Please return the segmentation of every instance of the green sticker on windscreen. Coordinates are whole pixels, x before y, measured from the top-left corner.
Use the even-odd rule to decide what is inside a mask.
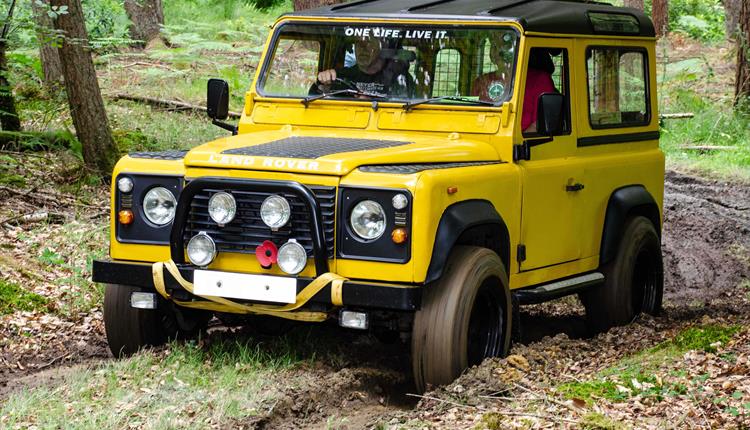
[[[488,95],[491,100],[495,101],[499,101],[502,97],[505,91],[504,83],[497,81],[493,81],[490,85],[488,89]]]

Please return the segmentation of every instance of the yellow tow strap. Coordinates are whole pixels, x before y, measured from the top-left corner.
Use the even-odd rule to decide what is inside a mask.
[[[326,320],[328,316],[325,312],[295,311],[305,304],[328,284],[332,282],[331,295],[331,301],[336,306],[343,306],[342,293],[342,286],[347,279],[334,273],[326,273],[319,276],[304,288],[296,297],[295,303],[281,306],[275,306],[238,303],[221,297],[209,296],[198,296],[208,301],[181,301],[172,299],[166,290],[163,269],[166,268],[173,277],[183,288],[191,293],[194,291],[193,284],[182,277],[174,261],[170,260],[165,262],[157,262],[152,265],[152,273],[155,286],[160,295],[181,306],[192,308],[224,312],[247,313],[274,316],[294,320],[312,322],[318,322]]]

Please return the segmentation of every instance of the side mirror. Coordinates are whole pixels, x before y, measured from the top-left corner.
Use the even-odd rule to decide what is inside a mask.
[[[564,112],[565,95],[557,93],[544,93],[538,98],[537,115],[537,131],[540,135],[547,136],[553,136],[561,134],[563,128],[562,123]]]
[[[229,85],[225,80],[212,78],[208,80],[207,87],[207,111],[208,117],[214,120],[224,120],[228,118],[229,100]]]

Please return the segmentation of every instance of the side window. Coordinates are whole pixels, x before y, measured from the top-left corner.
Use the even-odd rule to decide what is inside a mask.
[[[447,96],[453,96],[460,93],[459,85],[461,66],[461,56],[458,50],[450,48],[439,50],[436,59],[433,88],[432,93],[432,97]]]
[[[649,98],[647,83],[647,60],[645,52],[625,48],[603,47],[596,47],[587,49],[587,64],[589,111],[590,121],[592,128],[601,128],[646,125],[650,121]]]
[[[528,60],[528,67],[524,95],[522,122],[524,134],[535,133],[536,129],[537,110],[539,97],[544,93],[555,92],[566,95],[563,117],[563,133],[571,133],[569,85],[569,66],[567,49],[561,48],[531,48]]]
[[[263,87],[264,92],[287,96],[306,96],[310,88],[314,83],[317,77],[320,54],[320,42],[311,40],[301,41],[302,40],[282,39],[278,42],[275,56],[265,83]]]

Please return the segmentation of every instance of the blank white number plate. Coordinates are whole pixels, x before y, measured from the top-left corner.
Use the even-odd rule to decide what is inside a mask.
[[[296,287],[297,283],[295,278],[278,277],[274,276],[245,274],[215,271],[195,270],[194,275],[194,294],[204,296],[211,296],[281,303],[296,303]]]

